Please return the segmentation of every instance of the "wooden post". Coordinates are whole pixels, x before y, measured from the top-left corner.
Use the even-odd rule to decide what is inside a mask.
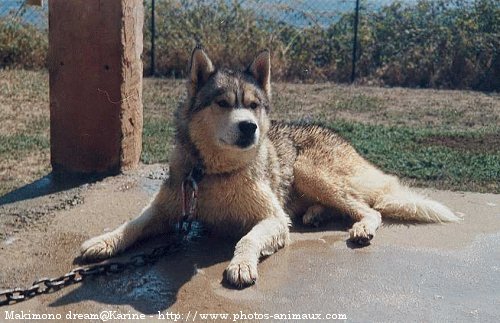
[[[142,144],[142,65],[141,56],[143,45],[142,31],[144,16],[143,0],[49,0],[49,61],[50,83],[51,149],[51,161],[54,172],[89,173],[113,173],[138,166]]]

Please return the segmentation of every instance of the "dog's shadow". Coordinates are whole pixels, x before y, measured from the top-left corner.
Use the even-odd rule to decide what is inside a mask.
[[[179,290],[200,270],[228,261],[232,258],[237,240],[219,238],[209,233],[200,231],[199,236],[191,240],[180,250],[162,257],[152,265],[139,266],[134,269],[115,274],[105,274],[87,278],[77,287],[53,302],[48,306],[57,307],[87,301],[94,301],[102,304],[117,305],[129,305],[138,311],[147,315],[152,315],[169,308],[177,301]],[[316,228],[294,222],[290,232],[299,233],[306,233],[340,231],[346,232],[352,221],[344,217],[332,219]],[[135,255],[143,252],[148,253],[159,245],[169,244],[163,237],[158,237],[141,242],[128,250],[122,255],[109,261],[125,261]],[[224,278],[223,268],[220,274],[220,283],[223,288],[234,289]],[[349,247],[356,248],[358,245],[348,243]],[[74,262],[79,263],[80,261],[77,257]]]
[[[141,266],[114,274],[106,274],[85,278],[79,286],[53,302],[48,306],[55,307],[86,301],[94,301],[102,304],[119,305],[129,305],[138,311],[147,315],[155,314],[168,308],[176,302],[179,290],[200,270],[230,260],[233,254],[236,241],[218,238],[206,233],[185,243],[182,249],[162,257],[153,264]],[[126,260],[135,254],[148,253],[156,247],[165,243],[161,237],[157,237],[150,240],[139,243],[121,256],[116,258],[117,261]],[[223,286],[227,286],[223,281],[223,272],[221,272],[221,282]],[[79,262],[78,258],[74,261]]]
[[[303,233],[320,232],[328,233],[329,232],[345,232],[344,238],[339,237],[339,240],[344,240],[346,245],[350,249],[358,249],[366,247],[370,245],[369,242],[365,244],[360,244],[356,242],[351,241],[348,237],[348,232],[349,230],[355,222],[352,218],[338,211],[330,210],[323,219],[319,222],[313,225],[307,225],[303,224],[301,218],[294,220],[291,232]]]

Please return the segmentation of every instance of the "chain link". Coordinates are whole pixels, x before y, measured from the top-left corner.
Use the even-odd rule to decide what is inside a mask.
[[[114,274],[121,273],[128,269],[132,269],[152,264],[159,260],[162,256],[175,253],[183,248],[184,239],[176,239],[169,244],[153,248],[149,253],[142,253],[131,256],[128,260],[120,262],[108,262],[82,267],[74,268],[69,272],[61,276],[53,278],[42,278],[35,281],[30,287],[24,289],[17,288],[0,291],[0,306],[11,305],[34,297],[43,294],[48,294],[59,290],[67,286],[79,283],[91,276],[97,276],[107,274]]]
[[[192,222],[194,220],[196,207],[197,203],[198,193],[198,185],[193,173],[196,171],[193,169],[182,183],[181,187],[182,205],[182,215],[180,223],[178,225],[178,230],[183,234],[185,239],[187,239],[189,231],[191,230]]]
[[[97,276],[105,274],[115,274],[124,272],[125,270],[140,267],[154,263],[164,256],[179,251],[189,238],[189,233],[191,229],[197,202],[198,194],[198,187],[197,183],[201,178],[202,174],[200,170],[196,171],[200,174],[194,174],[196,169],[193,169],[188,176],[183,182],[181,187],[182,193],[182,217],[177,227],[179,239],[174,240],[170,244],[154,248],[148,253],[141,253],[131,256],[127,261],[121,262],[109,262],[82,267],[75,268],[69,272],[61,276],[53,278],[42,278],[37,280],[29,287],[24,289],[20,288],[11,289],[0,291],[0,306],[11,305],[42,294],[47,294],[58,290],[64,287],[78,283],[90,276]]]

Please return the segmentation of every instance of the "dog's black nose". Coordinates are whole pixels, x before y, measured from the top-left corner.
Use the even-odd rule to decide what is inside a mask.
[[[242,134],[246,137],[250,137],[254,135],[257,128],[257,126],[255,123],[248,121],[243,121],[239,123],[238,126]]]

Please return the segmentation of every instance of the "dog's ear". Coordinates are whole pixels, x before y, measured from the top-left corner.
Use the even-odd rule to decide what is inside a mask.
[[[207,81],[210,76],[214,73],[215,69],[210,59],[203,49],[198,45],[193,51],[191,57],[189,68],[188,88],[190,95],[194,95]]]
[[[271,97],[271,69],[270,54],[269,50],[264,50],[257,56],[247,69],[247,73],[248,73],[254,77],[260,87],[265,91],[269,98]]]

